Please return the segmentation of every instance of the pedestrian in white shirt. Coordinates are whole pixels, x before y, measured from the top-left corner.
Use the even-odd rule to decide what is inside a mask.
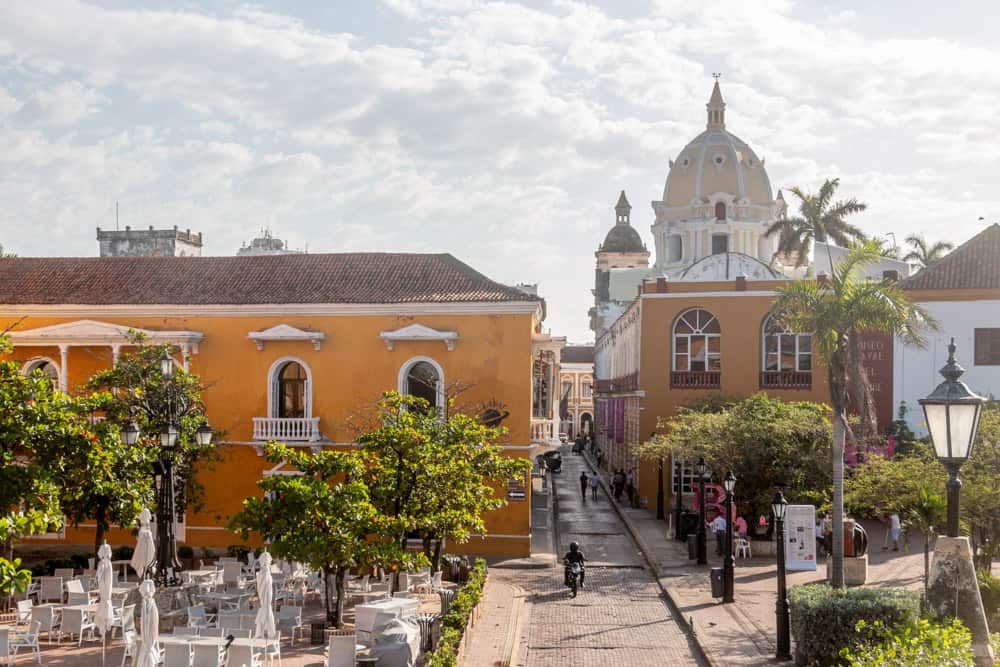
[[[893,512],[890,517],[890,527],[891,537],[893,544],[893,551],[899,551],[899,543],[901,531],[901,521],[898,512]]]
[[[721,512],[716,515],[715,519],[711,522],[711,526],[715,534],[717,545],[716,555],[724,555],[724,549],[726,529],[726,520]]]

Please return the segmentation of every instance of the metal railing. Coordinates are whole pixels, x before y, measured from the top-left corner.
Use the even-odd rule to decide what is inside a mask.
[[[721,371],[673,371],[671,374],[671,387],[679,389],[718,389],[721,385]]]
[[[798,371],[762,371],[760,374],[760,388],[787,389],[810,389],[812,385],[812,373],[808,371],[804,372]]]

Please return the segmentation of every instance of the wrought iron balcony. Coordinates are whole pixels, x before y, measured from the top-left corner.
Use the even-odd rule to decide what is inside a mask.
[[[673,371],[671,374],[671,388],[680,389],[719,389],[721,385],[721,371]]]
[[[812,373],[809,371],[762,371],[760,374],[760,388],[765,389],[810,389],[812,385]]]

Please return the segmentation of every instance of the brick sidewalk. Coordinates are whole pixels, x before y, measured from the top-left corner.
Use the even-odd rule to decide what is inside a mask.
[[[773,553],[737,560],[735,574],[735,604],[724,604],[710,595],[709,567],[722,567],[722,558],[714,556],[713,543],[708,544],[709,564],[701,567],[688,558],[686,543],[667,538],[667,522],[656,519],[652,510],[623,507],[615,502],[615,507],[653,568],[661,586],[678,611],[693,629],[698,642],[709,659],[716,665],[765,665],[773,662],[775,649],[776,562]],[[868,528],[871,539],[868,585],[903,587],[917,589],[921,588],[923,567],[922,540],[919,531],[912,531],[910,539],[911,551],[881,551],[881,531],[874,522]],[[788,586],[824,581],[826,567],[821,564],[816,572],[788,572]]]
[[[519,628],[522,618],[524,592],[518,587],[504,580],[491,569],[480,605],[479,619],[470,631],[463,654],[465,658],[462,662],[463,667],[493,667],[509,665],[516,648],[515,644],[520,636]]]

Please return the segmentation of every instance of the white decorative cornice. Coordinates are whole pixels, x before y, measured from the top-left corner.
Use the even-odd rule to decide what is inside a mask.
[[[263,350],[266,341],[311,341],[316,351],[320,350],[322,341],[325,340],[325,334],[321,332],[304,330],[285,324],[280,324],[265,330],[249,332],[247,338],[254,341],[258,350]]]
[[[91,320],[80,320],[20,331],[11,331],[10,336],[15,346],[122,346],[131,344],[130,332],[140,334],[153,343],[166,343],[190,347],[193,353],[198,353],[200,342],[205,338],[203,333],[195,331],[163,331],[142,329],[135,327]]]
[[[485,302],[436,302],[365,304],[310,303],[288,304],[136,304],[0,304],[0,316],[93,317],[189,317],[206,316],[210,317],[335,316],[369,316],[470,315],[533,314],[540,318],[542,314],[542,301]]]
[[[378,336],[386,342],[387,350],[393,350],[395,342],[408,341],[432,341],[439,340],[444,342],[449,352],[453,350],[455,341],[459,338],[458,332],[438,330],[417,323],[415,323],[393,331],[382,331]]]

